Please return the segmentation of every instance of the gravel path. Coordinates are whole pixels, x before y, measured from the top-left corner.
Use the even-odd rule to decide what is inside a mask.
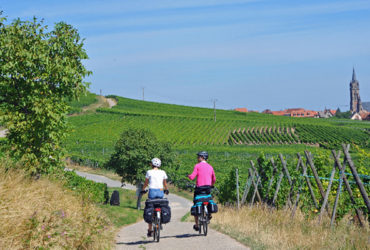
[[[115,99],[111,98],[106,98],[106,102],[107,101],[110,108],[112,108],[112,107],[117,105],[117,101]]]
[[[8,130],[6,129],[1,129],[0,127],[0,138],[5,138]]]
[[[185,222],[181,222],[181,218],[188,212],[192,204],[189,200],[170,193],[167,197],[170,203],[172,214],[171,222],[163,226],[163,231],[161,231],[161,238],[159,243],[153,242],[152,238],[146,238],[147,224],[143,221],[124,227],[119,231],[116,240],[116,249],[169,249],[173,250],[190,249],[210,249],[214,250],[219,249],[248,249],[248,248],[226,235],[220,233],[214,230],[210,229],[207,237],[201,236],[192,229],[193,223]],[[121,187],[121,183],[118,181],[112,180],[106,177],[82,172],[76,171],[77,174],[93,181],[106,183],[110,187]],[[125,188],[132,190],[136,190],[135,186],[131,185],[125,185]]]

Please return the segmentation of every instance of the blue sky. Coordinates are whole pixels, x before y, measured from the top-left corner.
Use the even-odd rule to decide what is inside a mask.
[[[34,16],[44,18],[46,23],[51,26],[57,21],[64,21],[76,27],[85,39],[85,47],[90,58],[85,64],[94,74],[86,80],[92,82],[91,91],[98,93],[101,88],[104,94],[115,94],[137,99],[141,98],[141,88],[145,86],[145,99],[155,101],[205,107],[212,107],[211,99],[218,99],[217,107],[227,109],[242,107],[260,111],[266,108],[278,110],[290,107],[303,107],[308,109],[321,110],[327,107],[349,110],[349,84],[354,65],[360,85],[360,92],[363,101],[370,101],[370,1],[356,0],[349,1],[319,0],[304,1],[272,0],[185,0],[78,1],[56,1],[36,0],[30,1],[0,0],[0,7],[9,20],[16,18],[29,19]]]

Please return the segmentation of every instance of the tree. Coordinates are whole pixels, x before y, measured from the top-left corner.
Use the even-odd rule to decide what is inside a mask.
[[[61,165],[63,154],[61,143],[66,134],[66,115],[68,108],[67,101],[76,98],[87,90],[88,84],[83,81],[84,77],[92,73],[82,65],[82,60],[88,58],[83,46],[83,41],[80,37],[78,31],[71,26],[63,22],[57,23],[52,31],[48,32],[48,27],[35,18],[31,21],[22,21],[18,18],[9,24],[5,24],[6,19],[0,16],[0,108],[3,112],[0,123],[3,122],[9,131],[7,138],[9,154],[17,160],[22,160],[26,169],[33,174],[49,172]]]
[[[128,129],[122,133],[115,146],[115,151],[111,156],[110,160],[106,164],[106,168],[114,169],[116,173],[122,176],[122,181],[134,184],[142,182],[145,178],[145,174],[149,167],[149,164],[152,158],[156,157],[161,159],[162,165],[166,168],[170,168],[174,165],[175,157],[171,149],[170,144],[158,141],[154,134],[148,130],[142,129]]]
[[[350,119],[352,114],[351,111],[348,111],[342,112],[338,106],[338,108],[336,112],[335,117],[338,118]]]

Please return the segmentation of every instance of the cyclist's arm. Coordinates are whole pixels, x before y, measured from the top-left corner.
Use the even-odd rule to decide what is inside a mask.
[[[198,171],[197,166],[194,166],[194,169],[191,175],[188,175],[188,177],[190,180],[194,180],[194,179],[197,175],[197,171],[198,173],[197,169]]]
[[[146,191],[145,190],[149,183],[149,179],[147,178],[146,178],[143,186],[142,191]]]
[[[165,190],[168,190],[167,182],[165,178],[163,181],[163,185]]]
[[[215,184],[216,180],[216,178],[214,170],[212,172],[212,186]]]

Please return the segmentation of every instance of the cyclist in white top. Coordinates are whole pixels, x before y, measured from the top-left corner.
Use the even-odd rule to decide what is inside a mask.
[[[151,199],[158,199],[163,198],[165,192],[168,196],[168,192],[169,193],[166,180],[168,178],[165,171],[159,169],[161,165],[161,160],[157,158],[153,158],[151,161],[150,166],[151,164],[152,169],[147,171],[146,176],[145,182],[142,189],[142,193],[143,193],[147,192],[145,190],[148,185],[149,187],[149,191],[148,198]],[[152,223],[148,224],[148,237],[151,237],[152,231],[153,233],[152,227]]]

